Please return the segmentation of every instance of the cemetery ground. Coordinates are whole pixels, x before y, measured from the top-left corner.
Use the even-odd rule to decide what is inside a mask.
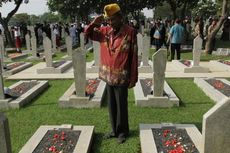
[[[119,146],[116,139],[106,140],[102,139],[104,134],[110,131],[110,128],[108,112],[106,104],[102,104],[101,108],[85,109],[67,108],[63,109],[58,106],[58,100],[69,87],[73,83],[73,79],[67,79],[65,80],[49,80],[49,86],[45,91],[24,107],[19,109],[1,110],[8,118],[10,130],[12,147],[13,153],[18,153],[21,149],[34,133],[41,125],[60,125],[64,124],[81,125],[91,125],[95,126],[91,151],[93,153],[140,153],[141,151],[140,145],[139,128],[140,123],[149,124],[171,122],[169,123],[188,124],[195,124],[201,132],[202,130],[202,120],[203,114],[207,112],[215,103],[193,82],[193,79],[165,79],[168,83],[180,100],[180,107],[166,108],[153,108],[149,107],[141,108],[136,106],[133,89],[129,89],[129,95],[128,99],[129,107],[129,117],[130,135],[125,143]],[[218,59],[230,59],[230,56],[222,56],[206,55],[202,54],[201,61],[204,61]],[[192,52],[186,52],[181,54],[182,59],[192,59]],[[62,59],[61,58],[66,52],[58,52],[54,58],[54,60]],[[5,86],[9,86],[18,80],[4,80]],[[87,61],[91,61],[93,58],[93,53],[89,52],[87,55]],[[39,62],[33,61],[34,66]],[[155,50],[151,50],[150,57],[154,51]],[[24,61],[23,59],[18,61]],[[230,81],[230,78],[226,79]]]
[[[167,79],[168,82],[180,99],[180,107],[178,108],[165,109],[159,108],[140,108],[135,106],[133,90],[129,90],[129,113],[130,135],[126,143],[118,146],[116,139],[108,140],[103,140],[103,135],[110,130],[109,120],[106,104],[103,104],[103,108],[85,109],[63,109],[58,107],[58,99],[72,83],[72,80],[49,80],[49,88],[45,91],[31,103],[18,110],[12,109],[14,110],[3,111],[7,116],[9,120],[13,153],[17,153],[33,134],[40,125],[59,125],[63,124],[84,125],[95,125],[95,132],[92,145],[92,152],[99,153],[117,152],[126,153],[136,153],[140,152],[139,123],[160,123],[164,122],[181,123],[195,124],[201,132],[202,120],[202,115],[210,109],[215,103],[211,100],[194,84],[192,79]],[[8,86],[17,81],[5,81],[7,87]]]

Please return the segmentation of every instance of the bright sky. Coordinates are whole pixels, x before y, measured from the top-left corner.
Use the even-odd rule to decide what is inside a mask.
[[[47,1],[48,0],[29,0],[29,3],[27,4],[24,3],[20,6],[18,11],[16,12],[19,13],[23,13],[39,15],[43,14],[43,13],[48,11],[48,6],[46,5]],[[12,3],[7,2],[9,3],[3,3],[2,7],[0,7],[0,12],[1,12],[3,17],[7,17],[5,16],[15,7],[14,3],[10,2]],[[144,9],[143,11],[145,16],[148,17],[153,17],[153,11],[151,10]]]
[[[43,14],[43,13],[48,11],[48,6],[46,5],[47,1],[48,0],[29,0],[29,3],[27,4],[23,3],[23,5],[22,3],[17,12],[18,13],[25,13],[39,15]],[[9,12],[15,8],[15,6],[13,2],[7,3],[3,3],[2,7],[0,7],[0,12],[1,12],[3,17],[7,17],[6,16]]]

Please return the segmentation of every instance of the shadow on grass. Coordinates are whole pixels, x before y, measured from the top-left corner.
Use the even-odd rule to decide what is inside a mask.
[[[197,127],[200,132],[202,132],[202,122],[183,122],[180,124],[193,124]]]
[[[95,153],[100,151],[98,150],[100,147],[102,143],[103,139],[104,133],[95,133],[93,136],[92,146],[90,152],[91,153]]]
[[[110,139],[107,139],[107,140],[104,138],[103,138],[106,133],[94,133],[93,137],[92,146],[90,152],[91,153],[93,153],[100,152],[99,148],[102,148],[99,146],[101,146],[103,141],[107,141],[110,140]],[[128,142],[130,138],[140,137],[139,136],[139,131],[135,130],[130,130],[129,135],[127,138],[127,140]],[[118,138],[110,138],[112,139],[111,140],[116,139]]]

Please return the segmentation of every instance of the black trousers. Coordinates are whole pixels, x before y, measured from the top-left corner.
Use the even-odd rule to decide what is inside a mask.
[[[129,133],[128,114],[128,100],[127,102],[128,96],[128,87],[124,86],[113,86],[106,84],[106,87],[108,106],[110,121],[112,129],[112,133],[113,133],[118,137],[127,137]]]
[[[175,55],[175,50],[177,53],[177,60],[181,59],[180,58],[180,56],[181,44],[177,44],[173,43],[171,45],[171,60],[173,60]]]

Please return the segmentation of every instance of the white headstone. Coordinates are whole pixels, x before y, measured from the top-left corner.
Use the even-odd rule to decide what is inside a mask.
[[[80,33],[80,48],[81,46],[84,50],[85,46],[85,40],[84,33]]]
[[[193,66],[199,66],[200,59],[202,48],[202,43],[203,39],[202,41],[201,37],[198,36],[194,39],[193,44]]]
[[[4,92],[4,85],[2,73],[2,66],[3,66],[1,61],[3,60],[0,58],[1,62],[0,60],[0,100],[1,100],[5,99]]]
[[[3,153],[12,153],[11,148],[10,134],[9,127],[8,119],[6,117],[3,113],[0,113],[0,146],[1,150],[0,152]]]
[[[32,52],[32,56],[34,57],[38,57],[36,56],[37,52],[37,40],[35,36],[32,36],[31,39]]]
[[[141,55],[141,54],[143,50],[143,37],[141,33],[138,33],[137,36],[138,50],[138,56]]]
[[[93,45],[94,55],[94,62],[95,66],[99,66],[100,54],[100,43],[97,41],[93,41]]]
[[[230,99],[226,99],[222,101],[217,103],[215,103],[217,104],[206,113],[204,114],[203,118],[202,137],[203,137],[204,153],[228,153],[230,150],[230,124]]]
[[[66,45],[67,49],[67,53],[69,57],[72,57],[72,51],[73,53],[72,48],[72,39],[68,34],[65,38]]]
[[[167,59],[167,50],[163,49],[159,49],[152,57],[153,61],[153,91],[153,95],[156,97],[162,97],[163,95],[164,88],[165,74]]]
[[[45,55],[46,65],[48,67],[53,67],[52,54],[52,48],[51,41],[47,36],[44,40],[43,38],[44,51]]]
[[[26,47],[29,52],[31,49],[30,35],[28,34],[26,34],[25,37],[26,43]]]
[[[63,39],[65,36],[65,30],[63,26],[62,28],[61,35]]]
[[[6,53],[4,45],[4,41],[2,35],[0,35],[0,60],[2,67],[1,65],[0,69],[3,70],[3,66],[2,68],[4,59]]]
[[[146,35],[143,37],[143,45],[142,58],[143,66],[149,66],[148,62],[149,60],[149,56],[150,42],[150,37]]]
[[[85,91],[86,93],[85,87],[86,89],[86,55],[84,50],[80,47],[79,47],[74,51],[73,52],[73,58],[72,62],[73,60],[74,76],[75,83],[76,95],[78,97],[85,97]]]
[[[57,51],[56,46],[57,48],[56,43],[56,35],[54,34],[52,34],[52,44],[53,52],[56,52]]]

